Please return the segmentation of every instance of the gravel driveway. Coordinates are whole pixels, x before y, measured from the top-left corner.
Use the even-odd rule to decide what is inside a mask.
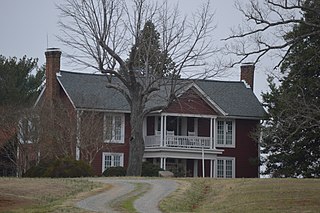
[[[126,178],[122,179],[118,178],[97,178],[89,180],[99,182],[111,184],[113,187],[109,190],[94,196],[89,197],[76,203],[77,207],[92,211],[98,212],[117,213],[117,212],[109,206],[115,200],[131,192],[135,189],[135,183],[144,183],[150,185],[149,190],[140,197],[134,202],[134,206],[138,212],[145,213],[161,213],[158,207],[159,202],[165,197],[175,190],[176,190],[178,185],[175,180],[165,179],[130,179]]]

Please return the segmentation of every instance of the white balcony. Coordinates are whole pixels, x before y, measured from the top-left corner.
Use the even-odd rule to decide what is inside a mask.
[[[173,147],[182,148],[199,149],[203,147],[205,149],[212,149],[210,138],[210,137],[189,136],[168,135],[165,136],[163,140],[164,140],[162,144],[160,135],[152,135],[150,136],[146,136],[145,139],[145,147]]]

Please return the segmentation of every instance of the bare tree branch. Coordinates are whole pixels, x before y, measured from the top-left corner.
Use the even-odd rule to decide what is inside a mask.
[[[275,67],[276,69],[282,63],[283,59],[294,45],[299,41],[313,35],[319,35],[320,31],[320,25],[317,23],[309,21],[302,15],[303,11],[311,11],[317,14],[320,14],[320,12],[304,3],[300,0],[284,1],[286,0],[265,0],[259,1],[251,0],[248,4],[237,2],[236,6],[246,19],[243,26],[226,38],[223,40],[229,42],[226,47],[228,53],[235,55],[236,59],[230,64],[233,66],[249,60],[252,62],[257,63],[264,57],[269,54],[272,54],[276,51],[282,51],[281,57]],[[308,32],[304,35],[295,37],[290,39],[285,39],[285,35],[297,24],[302,24],[314,28],[313,32]]]

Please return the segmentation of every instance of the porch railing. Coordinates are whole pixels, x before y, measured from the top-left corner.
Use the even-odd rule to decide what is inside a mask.
[[[210,143],[210,137],[187,136],[179,136],[173,135],[175,136],[167,135],[166,138],[165,143],[162,144],[160,140],[160,136],[156,135],[151,135],[153,136],[146,136],[145,139],[145,147],[158,147],[162,146],[171,147],[192,148],[200,148],[209,149],[211,148]]]

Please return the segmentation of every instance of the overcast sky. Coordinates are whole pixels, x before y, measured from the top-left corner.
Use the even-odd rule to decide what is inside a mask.
[[[1,26],[0,41],[0,54],[6,57],[11,57],[15,56],[19,58],[25,55],[28,57],[39,58],[39,65],[42,65],[45,61],[44,53],[47,47],[59,47],[63,52],[64,48],[57,40],[55,36],[60,33],[57,24],[59,17],[59,12],[55,5],[64,1],[62,0],[1,0],[0,13]],[[218,28],[215,30],[216,42],[230,34],[230,27],[241,24],[242,15],[234,8],[234,0],[212,0],[212,7],[215,11],[215,21]],[[266,67],[260,65],[256,68],[255,79],[255,85],[254,92],[259,97],[262,91],[267,91],[266,74]],[[178,0],[180,4],[181,11],[188,13],[192,11],[200,5],[200,1],[196,0]],[[224,80],[239,80],[239,67],[233,70],[233,75]],[[64,58],[62,58],[62,70],[69,70],[73,68],[68,67]]]

